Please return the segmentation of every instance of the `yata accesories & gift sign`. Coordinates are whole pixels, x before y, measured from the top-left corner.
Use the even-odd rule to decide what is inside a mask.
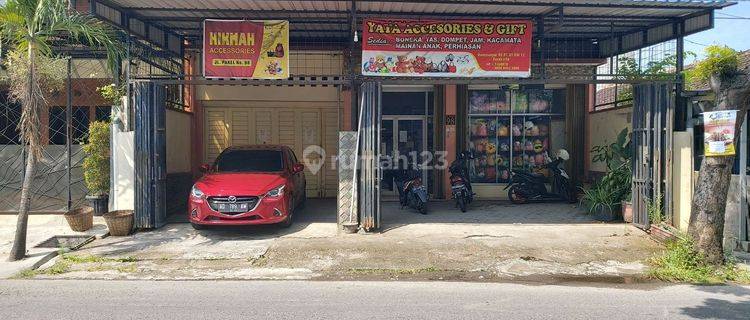
[[[363,21],[362,65],[362,74],[367,76],[456,77],[529,77],[531,70],[532,22],[527,20],[417,20],[367,19]]]

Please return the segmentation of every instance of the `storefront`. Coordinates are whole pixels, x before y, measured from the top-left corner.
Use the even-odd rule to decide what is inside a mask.
[[[323,2],[301,1],[229,4],[209,1],[200,9],[174,0],[157,4],[91,0],[90,9],[97,16],[128,31],[134,41],[150,43],[182,58],[183,73],[155,75],[139,70],[128,75],[132,82],[182,86],[191,117],[191,169],[196,174],[201,163],[209,162],[225,147],[242,144],[281,144],[290,146],[302,159],[324,164],[321,171],[308,169],[308,196],[330,198],[347,194],[356,205],[339,204],[339,216],[356,223],[363,217],[362,210],[378,210],[358,204],[369,203],[361,198],[377,195],[379,200],[394,196],[393,172],[386,169],[369,176],[379,192],[357,195],[350,190],[365,190],[345,184],[340,171],[329,162],[342,154],[343,133],[357,131],[362,140],[367,128],[374,135],[367,147],[358,149],[359,154],[390,157],[412,153],[414,162],[432,163],[440,151],[449,164],[461,150],[472,150],[476,156],[469,165],[478,196],[483,199],[503,199],[511,170],[520,170],[548,174],[541,166],[546,155],[565,148],[571,155],[568,167],[574,186],[583,181],[588,150],[585,117],[593,102],[591,84],[626,81],[611,74],[596,74],[595,67],[613,56],[712,28],[713,11],[726,5],[721,3],[643,2],[600,1],[595,4],[473,1],[329,1]],[[262,69],[275,77],[203,74],[204,19],[233,20],[263,20],[270,24],[288,20],[288,44],[263,50]],[[441,34],[438,38],[403,42],[398,45],[411,53],[402,56],[382,49],[383,42],[371,40],[373,32],[393,32],[393,20],[408,25],[423,24],[415,31]],[[422,176],[434,198],[449,198],[448,172],[444,169],[423,169]],[[156,215],[135,207],[151,217],[138,221],[140,227],[161,226]],[[320,146],[326,153],[307,151],[310,146]],[[441,42],[451,53],[432,48]],[[288,63],[268,64],[283,56]],[[480,35],[482,40],[467,40],[469,35]],[[433,26],[423,28],[425,21],[434,21]],[[246,64],[240,60],[222,66]],[[645,83],[653,80],[637,79],[628,81]],[[470,52],[474,55],[459,55],[452,52]],[[357,174],[369,170],[362,166]],[[376,82],[376,87],[362,85]]]

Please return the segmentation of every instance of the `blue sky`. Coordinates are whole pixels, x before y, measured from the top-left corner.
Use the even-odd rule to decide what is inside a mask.
[[[740,1],[736,5],[720,10],[716,10],[716,17],[714,29],[695,34],[685,38],[685,47],[686,51],[692,51],[702,57],[704,45],[718,44],[726,45],[736,50],[744,51],[750,49],[750,1]],[[737,17],[742,17],[746,19],[737,19]],[[685,62],[692,62],[692,59]]]

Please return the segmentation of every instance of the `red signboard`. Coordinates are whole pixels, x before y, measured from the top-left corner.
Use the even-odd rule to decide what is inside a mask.
[[[366,19],[363,25],[362,75],[372,76],[464,77],[529,77],[531,68],[532,22],[527,20],[418,20]]]
[[[204,20],[203,50],[203,73],[205,77],[250,78],[279,79],[288,78],[288,51],[289,25],[288,21],[255,21],[233,20]]]

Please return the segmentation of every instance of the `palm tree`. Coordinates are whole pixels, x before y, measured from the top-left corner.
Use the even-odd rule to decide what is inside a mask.
[[[54,43],[63,41],[67,44],[77,44],[106,49],[109,67],[112,71],[122,55],[122,46],[117,37],[116,31],[101,21],[91,16],[70,10],[68,0],[8,0],[0,9],[0,50],[6,46],[9,50],[5,63],[8,67],[9,89],[10,97],[21,105],[22,111],[19,128],[21,138],[28,149],[20,202],[16,232],[9,260],[14,261],[24,258],[26,251],[26,235],[31,197],[30,188],[35,171],[36,163],[41,154],[41,131],[40,114],[46,110],[46,94],[55,89],[57,83],[61,83],[65,71],[53,67],[63,60],[54,53]]]

